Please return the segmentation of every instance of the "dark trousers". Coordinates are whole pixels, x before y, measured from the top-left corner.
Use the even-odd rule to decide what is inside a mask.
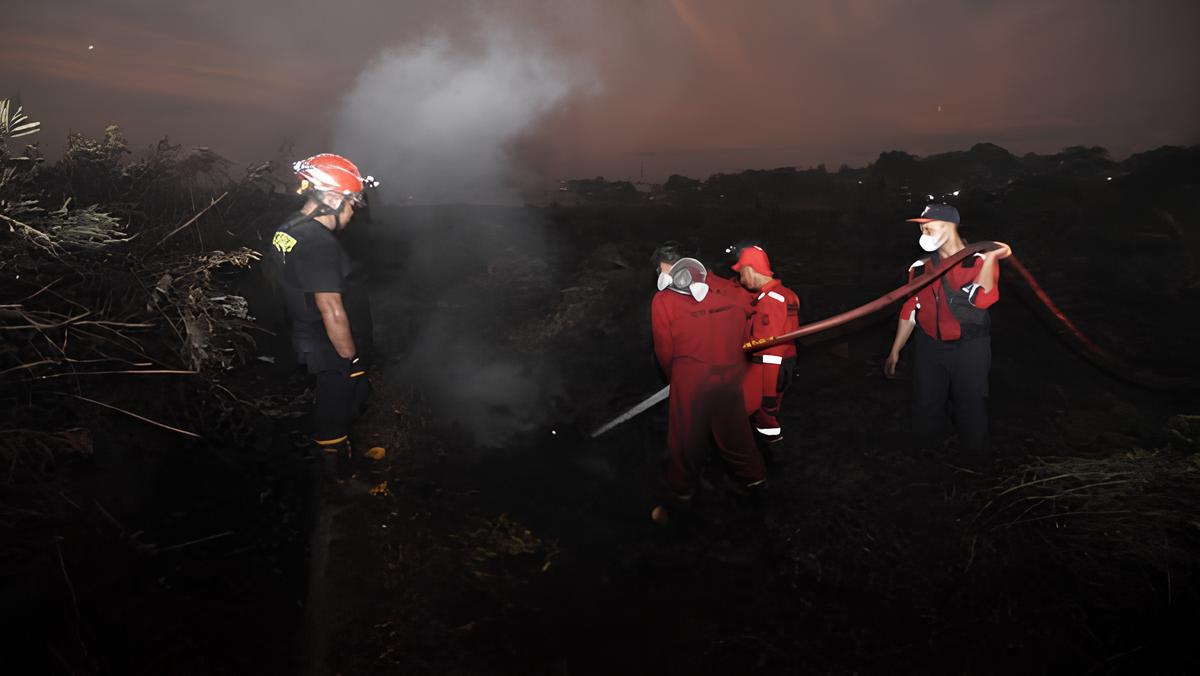
[[[342,370],[324,370],[316,373],[316,404],[313,412],[312,429],[313,438],[318,444],[329,445],[342,441],[349,435],[351,425],[358,416],[369,394],[369,383],[366,376],[351,378]]]
[[[300,362],[308,367],[308,372],[317,377],[317,403],[312,412],[312,437],[318,444],[329,445],[342,442],[350,434],[350,426],[359,415],[371,392],[371,385],[366,376],[350,377],[344,368],[344,361],[330,348],[318,345],[318,349],[299,349],[308,346],[300,344],[296,356]]]
[[[919,328],[914,329],[915,347],[913,382],[913,425],[916,442],[925,448],[940,444],[946,433],[948,412],[952,408],[954,421],[963,450],[975,452],[988,451],[988,381],[991,359],[990,337],[986,336],[958,341],[938,341]]]
[[[761,364],[764,379],[762,383],[762,397],[760,407],[751,414],[752,426],[769,442],[782,438],[782,428],[779,419],[783,399],[792,382],[796,361],[795,357],[784,358],[781,365]]]

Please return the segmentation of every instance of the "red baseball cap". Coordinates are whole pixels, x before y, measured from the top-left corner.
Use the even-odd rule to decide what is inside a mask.
[[[735,271],[739,271],[744,266],[750,265],[757,273],[769,276],[773,276],[770,266],[769,259],[765,251],[760,246],[746,246],[740,251],[738,262],[731,267]]]

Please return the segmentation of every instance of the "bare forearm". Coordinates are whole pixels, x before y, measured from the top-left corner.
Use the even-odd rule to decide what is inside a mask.
[[[343,313],[335,316],[331,314],[322,316],[325,329],[330,340],[339,356],[348,359],[354,357],[357,353],[347,316]]]
[[[976,282],[980,285],[980,289],[985,293],[990,293],[995,286],[997,278],[996,269],[997,264],[996,258],[992,256],[987,256],[984,261],[979,272]]]
[[[910,337],[916,325],[916,321],[902,319],[898,320],[897,329],[891,352],[896,355],[903,349]]]
[[[997,248],[987,253],[976,282],[985,294],[990,294],[997,285],[999,273],[998,261],[1006,258],[1012,255],[1012,249],[1008,244],[1001,242],[994,242]],[[995,303],[995,298],[990,301]]]
[[[354,357],[357,353],[350,327],[349,319],[342,302],[340,293],[315,293],[314,297],[315,303],[320,314],[327,334],[337,353],[343,358],[348,359]]]

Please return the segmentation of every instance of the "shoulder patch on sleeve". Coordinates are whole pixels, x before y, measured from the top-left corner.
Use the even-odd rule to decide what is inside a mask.
[[[780,302],[786,303],[786,299],[781,294],[771,291],[766,294],[770,297]]]
[[[272,245],[279,251],[283,253],[290,253],[298,241],[286,232],[276,231],[272,239]]]

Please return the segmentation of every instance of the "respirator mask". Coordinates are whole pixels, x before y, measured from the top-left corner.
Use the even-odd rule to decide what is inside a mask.
[[[684,258],[676,262],[671,268],[669,273],[660,272],[656,285],[659,291],[666,289],[685,295],[690,295],[698,302],[703,301],[710,289],[706,283],[707,272],[702,263],[696,259]]]

